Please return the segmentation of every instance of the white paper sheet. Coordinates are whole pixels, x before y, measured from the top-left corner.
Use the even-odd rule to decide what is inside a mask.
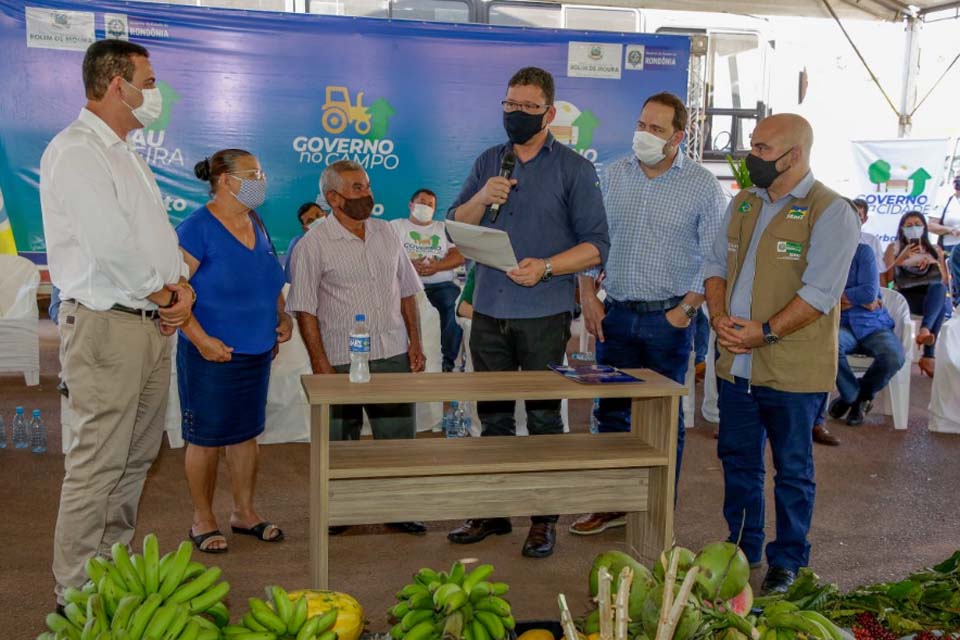
[[[453,221],[446,221],[446,229],[453,242],[465,257],[485,265],[504,271],[509,271],[516,268],[518,264],[511,242],[507,233],[499,230]]]

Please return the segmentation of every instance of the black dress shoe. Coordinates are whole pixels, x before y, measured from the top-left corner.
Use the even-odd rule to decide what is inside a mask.
[[[328,527],[328,535],[337,536],[342,534],[348,530],[349,526],[345,525],[340,525],[338,526],[332,526]]]
[[[532,524],[522,550],[522,555],[526,557],[535,558],[543,558],[552,555],[555,546],[556,540],[555,524],[547,522],[537,522]]]
[[[796,579],[796,573],[783,567],[771,566],[768,571],[761,587],[761,596],[784,593],[786,592]]]
[[[421,536],[426,534],[427,530],[426,526],[422,522],[416,521],[408,521],[410,522],[390,523],[386,524],[390,528],[407,534]]]
[[[464,524],[450,532],[447,537],[449,541],[458,544],[470,544],[482,541],[487,537],[491,535],[505,535],[511,533],[512,529],[509,519],[503,518],[492,518],[490,519],[471,519],[464,522]]]
[[[859,426],[864,423],[866,415],[872,407],[872,400],[864,400],[858,399],[851,407],[847,417],[846,424],[849,426]]]
[[[828,409],[828,412],[831,417],[837,420],[842,419],[850,409],[851,405],[843,400],[842,398],[838,397],[831,402]]]

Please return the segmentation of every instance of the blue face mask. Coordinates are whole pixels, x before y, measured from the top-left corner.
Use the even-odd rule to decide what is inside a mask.
[[[246,179],[230,174],[234,178],[240,182],[240,189],[235,193],[231,190],[231,194],[236,198],[238,202],[251,209],[256,209],[265,203],[266,189],[266,179]]]

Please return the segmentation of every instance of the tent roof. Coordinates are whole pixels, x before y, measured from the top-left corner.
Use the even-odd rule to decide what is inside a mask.
[[[782,15],[826,18],[830,17],[821,0],[573,0],[578,4],[596,4],[609,6],[613,5],[634,8],[721,12],[763,15]],[[960,9],[960,0],[829,0],[833,8],[841,17],[898,21],[913,14],[921,18],[930,13],[950,9]]]

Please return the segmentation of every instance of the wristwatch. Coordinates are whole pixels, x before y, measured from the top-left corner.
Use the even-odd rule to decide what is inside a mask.
[[[699,309],[681,301],[678,306],[682,309],[684,313],[687,318],[692,319],[696,317]]]
[[[543,260],[544,264],[544,273],[541,279],[542,281],[546,281],[550,280],[553,276],[553,272],[551,260],[548,258]]]
[[[768,322],[764,322],[762,325],[763,336],[765,344],[770,345],[776,344],[782,339],[778,335],[773,332]]]

